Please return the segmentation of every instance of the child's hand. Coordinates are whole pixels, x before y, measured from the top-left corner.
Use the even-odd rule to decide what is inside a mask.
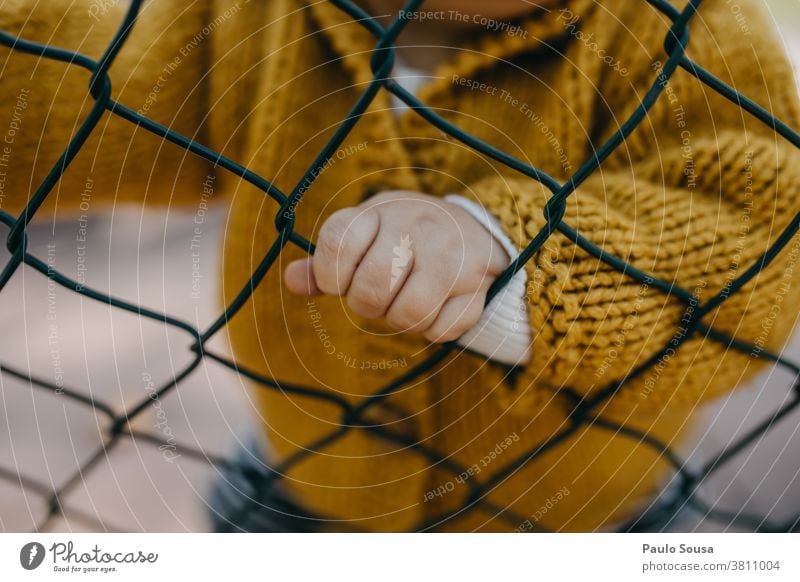
[[[315,256],[292,262],[285,271],[285,284],[290,291],[304,295],[326,294],[346,297],[348,305],[355,313],[368,318],[385,318],[390,326],[399,331],[422,332],[429,341],[442,342],[457,339],[477,323],[483,311],[486,294],[492,282],[510,262],[510,258],[486,228],[462,208],[432,196],[408,192],[385,192],[371,198],[359,206],[336,211],[320,229]]]

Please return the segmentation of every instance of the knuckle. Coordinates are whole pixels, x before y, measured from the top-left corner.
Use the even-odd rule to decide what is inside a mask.
[[[334,275],[330,275],[327,271],[321,272],[317,272],[315,269],[315,277],[317,286],[322,293],[326,295],[336,296],[340,295],[340,286]]]
[[[438,343],[444,343],[456,340],[462,336],[473,327],[471,323],[463,319],[458,320],[441,326],[434,326],[426,336],[428,340]]]
[[[456,340],[471,330],[480,321],[483,310],[483,301],[480,295],[462,296],[453,300],[448,306],[446,316],[439,319],[430,331],[429,340],[437,342],[447,342]]]
[[[446,343],[455,339],[457,339],[457,336],[451,338],[447,333],[443,333],[441,330],[435,329],[431,329],[424,333],[424,336],[427,340],[433,343]]]
[[[464,241],[460,239],[451,241],[445,244],[444,249],[437,257],[442,268],[446,268],[449,273],[461,274],[467,271],[473,266],[474,262],[468,260],[469,256],[465,253]]]
[[[472,326],[465,324],[462,321],[449,326],[440,332],[438,337],[433,341],[442,342],[448,342],[456,340],[466,333]]]
[[[483,314],[486,295],[485,293],[477,293],[471,300],[461,319],[461,323],[466,327],[465,332],[475,326],[480,320]]]
[[[369,198],[369,203],[379,203],[401,199],[409,195],[410,193],[406,191],[398,190],[387,190],[376,193]]]
[[[343,211],[339,211],[328,219],[323,225],[320,230],[317,246],[319,250],[329,255],[334,256],[341,252],[348,232],[348,228],[352,222],[352,218],[348,219],[344,219]]]
[[[437,242],[436,246],[437,250],[435,254],[431,257],[432,261],[432,267],[435,271],[440,279],[449,282],[454,281],[468,274],[470,269],[469,261],[465,260],[465,254],[463,250],[463,241],[459,240],[454,242],[450,241]]]
[[[432,208],[428,207],[428,205],[424,205],[422,208],[418,208],[418,213],[415,219],[415,225],[419,231],[424,232],[432,229],[439,230],[442,226],[442,217]]]
[[[328,295],[335,295],[337,296],[341,294],[340,283],[337,276],[337,271],[338,265],[335,261],[330,259],[323,253],[318,252],[314,257],[312,266],[317,285],[322,292]]]
[[[388,301],[386,294],[371,286],[367,285],[360,285],[350,290],[347,296],[347,303],[351,310],[363,317],[374,318],[382,316],[385,312]]]
[[[395,309],[392,309],[387,317],[387,323],[394,329],[398,331],[417,331],[420,327],[424,326],[425,322],[431,318],[431,310],[425,307],[419,302],[409,302]]]

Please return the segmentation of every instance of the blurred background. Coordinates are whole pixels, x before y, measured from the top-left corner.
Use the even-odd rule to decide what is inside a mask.
[[[24,267],[0,296],[0,352],[3,362],[53,381],[56,369],[63,383],[106,402],[134,403],[166,379],[181,371],[191,359],[188,336],[159,324],[86,299],[51,284],[43,276]],[[92,216],[86,225],[73,221],[34,225],[29,232],[29,251],[44,260],[52,254],[58,265],[75,265],[83,261],[86,284],[183,319],[204,329],[218,314],[216,282],[220,276],[220,249],[226,218],[224,207],[185,212],[143,212],[140,208],[120,207],[105,215]],[[184,455],[168,463],[156,447],[125,438],[111,453],[102,457],[62,502],[82,517],[55,520],[49,529],[64,531],[207,531],[210,526],[208,506],[210,489],[218,474],[207,464]],[[105,419],[69,399],[57,397],[3,373],[0,378],[0,467],[19,470],[35,480],[57,487],[101,445]],[[153,433],[166,426],[177,442],[194,446],[212,455],[233,456],[254,427],[254,407],[243,379],[219,365],[202,364],[194,374],[135,420],[134,428]],[[703,484],[702,495],[719,509],[751,512],[778,520],[800,511],[800,413],[785,419]],[[706,408],[694,441],[684,452],[692,464],[702,463],[777,409],[790,393],[792,378],[786,373],[768,369],[748,386]],[[46,499],[6,479],[0,479],[0,531],[29,531],[47,515]],[[765,3],[796,66],[800,68],[800,0],[770,0]],[[669,524],[674,530],[720,530],[720,525],[687,508]],[[785,349],[787,357],[800,361],[800,333]],[[223,334],[211,346],[221,353],[228,353]],[[195,227],[202,222],[198,248]],[[78,242],[83,228],[86,242]],[[0,253],[0,264],[9,257]]]

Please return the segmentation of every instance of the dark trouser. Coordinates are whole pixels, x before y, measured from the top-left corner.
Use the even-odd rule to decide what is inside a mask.
[[[274,533],[337,531],[353,531],[345,522],[332,522],[312,516],[293,500],[282,481],[282,477],[273,471],[266,460],[267,456],[256,439],[251,439],[246,449],[239,450],[235,463],[221,469],[222,475],[215,483],[211,493],[210,508],[213,532],[251,532]],[[691,515],[691,508],[681,501],[679,494],[679,480],[672,479],[651,506],[637,518],[616,526],[619,531],[655,532],[668,531],[692,531],[698,522],[702,522],[702,515]]]
[[[324,530],[324,522],[309,515],[296,503],[292,500],[281,481],[281,477],[270,468],[260,444],[253,439],[245,450],[240,450],[235,463],[230,466],[220,467],[221,475],[214,484],[210,498],[210,514],[213,532],[265,532],[276,533],[299,532],[310,532]]]

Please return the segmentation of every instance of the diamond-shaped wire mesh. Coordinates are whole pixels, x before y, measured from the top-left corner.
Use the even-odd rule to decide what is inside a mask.
[[[798,531],[800,514],[777,524],[747,513],[730,513],[714,508],[698,495],[698,485],[800,405],[800,367],[780,356],[703,324],[702,319],[757,276],[794,237],[800,224],[800,211],[763,256],[714,296],[698,306],[692,292],[642,271],[587,239],[563,220],[567,199],[640,124],[662,94],[671,76],[680,68],[755,117],[795,147],[800,148],[800,134],[687,57],[688,27],[702,0],[692,0],[681,12],[664,0],[645,0],[674,23],[663,44],[667,58],[637,109],[601,147],[564,183],[463,131],[428,107],[391,78],[395,40],[411,18],[397,19],[385,29],[349,0],[329,0],[333,5],[366,27],[376,40],[372,63],[374,78],[292,192],[284,193],[267,179],[227,157],[140,114],[113,100],[108,73],[136,22],[143,0],[133,0],[116,34],[99,61],[61,48],[34,42],[0,31],[0,43],[16,51],[84,68],[92,74],[88,92],[95,103],[19,217],[0,210],[0,221],[8,227],[7,246],[11,256],[0,272],[0,291],[24,264],[63,287],[98,302],[174,328],[191,338],[192,361],[180,372],[164,381],[154,392],[157,398],[177,389],[206,360],[227,367],[267,390],[326,399],[341,410],[341,426],[280,463],[258,482],[258,491],[233,514],[227,527],[235,530],[259,504],[270,502],[284,474],[309,455],[324,450],[352,430],[372,431],[375,437],[403,444],[456,477],[467,469],[420,442],[403,443],[402,438],[366,420],[365,414],[373,407],[454,355],[455,343],[438,347],[420,363],[356,405],[317,388],[287,385],[278,379],[262,376],[207,348],[207,343],[225,327],[230,319],[242,308],[288,244],[313,254],[314,245],[294,229],[296,212],[303,212],[302,198],[316,177],[314,171],[334,155],[380,91],[390,92],[446,135],[544,185],[552,194],[543,210],[547,223],[490,289],[489,302],[557,231],[580,248],[634,280],[671,296],[687,306],[683,329],[672,337],[660,352],[593,395],[584,398],[563,385],[558,394],[573,408],[566,427],[510,462],[488,480],[468,480],[469,493],[464,506],[427,519],[415,529],[426,530],[464,510],[485,509],[500,516],[513,529],[525,521],[525,517],[491,503],[486,493],[520,468],[587,425],[603,428],[621,439],[633,439],[648,446],[671,465],[680,481],[677,493],[644,516],[622,526],[623,530],[645,529],[668,519],[679,507],[692,506],[704,512],[708,518],[761,531]],[[254,185],[279,204],[275,214],[276,239],[238,295],[207,329],[199,329],[187,322],[94,290],[52,268],[46,261],[28,252],[26,229],[79,150],[107,113],[121,118],[204,159]],[[627,383],[645,373],[666,354],[697,335],[771,362],[789,371],[796,378],[792,398],[759,425],[724,448],[711,462],[693,472],[669,446],[638,430],[612,422],[598,414],[598,409]],[[122,414],[114,402],[99,401],[74,388],[64,388],[24,370],[1,366],[1,374],[25,381],[30,387],[60,394],[91,410],[108,424],[104,442],[78,466],[72,475],[54,488],[17,470],[0,467],[0,478],[46,499],[50,512],[36,530],[46,530],[61,513],[103,527],[94,517],[61,502],[124,438],[158,447],[164,443],[157,436],[136,431],[130,423],[150,405],[149,395]],[[183,454],[248,479],[248,467],[182,444]],[[282,510],[298,514],[293,529],[307,529],[312,526],[303,523],[302,509],[284,504]],[[423,0],[410,0],[405,9],[407,14],[419,9]]]

